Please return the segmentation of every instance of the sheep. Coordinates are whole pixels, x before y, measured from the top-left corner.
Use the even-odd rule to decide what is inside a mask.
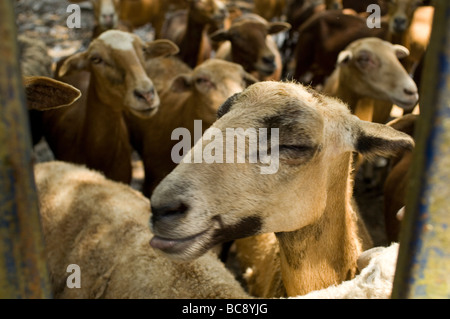
[[[108,30],[112,30],[114,29],[129,32],[133,30],[132,26],[128,23],[119,19],[120,8],[121,0],[89,0],[92,5],[95,23],[92,32],[92,39],[96,38],[102,33]],[[88,1],[88,0],[68,0],[73,3],[78,3]]]
[[[270,23],[258,15],[252,14],[245,14],[235,19],[228,30],[223,29],[217,31],[210,36],[212,40],[217,42],[226,41],[218,47],[215,57],[240,64],[250,73],[260,80],[280,80],[282,71],[282,65],[281,56],[276,44],[270,35],[285,31],[291,28],[289,24],[282,22],[274,22]]]
[[[19,35],[17,38],[19,50],[19,58],[21,69],[22,74],[25,76],[35,76],[52,77],[52,58],[49,56],[47,47],[44,42],[38,39],[32,39],[25,35]]]
[[[131,137],[133,146],[143,160],[145,171],[145,178],[143,188],[143,192],[146,196],[150,196],[152,191],[159,181],[171,171],[176,165],[172,159],[172,149],[178,142],[171,138],[173,130],[177,128],[187,128],[193,139],[194,135],[194,120],[202,120],[202,133],[215,121],[217,109],[229,96],[241,91],[248,85],[258,81],[253,77],[244,71],[242,67],[234,63],[211,58],[195,68],[191,73],[177,75],[160,95],[161,99],[161,108],[152,118],[142,119],[132,115],[126,116],[127,124]]]
[[[409,52],[406,48],[400,45],[395,45],[377,38],[363,38],[353,42],[342,51],[338,56],[336,69],[328,79],[323,89],[324,93],[339,98],[348,104],[352,112],[364,120],[371,121],[374,113],[374,108],[373,103],[366,103],[363,98],[387,101],[396,104],[404,109],[411,109],[417,104],[419,96],[417,87],[415,83],[410,77],[398,60],[407,56]]]
[[[48,53],[47,48],[44,42],[38,39],[32,39],[24,35],[19,35],[17,38],[19,50],[19,58],[22,76],[33,76],[52,77],[52,59]],[[34,107],[28,110],[30,128],[33,146],[37,145],[43,137],[42,118],[42,113]]]
[[[107,179],[100,173],[72,163],[55,161],[37,164],[34,168],[45,247],[45,254],[50,275],[52,293],[55,298],[112,298],[116,299],[133,298],[232,298],[254,298],[247,293],[215,254],[211,251],[191,262],[182,263],[171,260],[149,247],[149,241],[153,234],[148,227],[148,220],[151,216],[149,200],[130,187]],[[345,289],[356,280],[359,296],[386,298],[392,286],[387,267],[394,262],[395,256],[389,259],[383,256],[390,252],[392,246],[387,249],[379,248],[362,254],[358,262],[365,260],[368,265],[362,273],[350,282],[345,282],[340,285]],[[80,266],[81,278],[81,288],[72,289],[67,286],[67,267],[74,264]],[[338,288],[333,287],[333,296],[328,291],[307,293],[303,298],[340,298],[355,297],[355,291],[351,295],[340,292]],[[366,284],[361,286],[362,278]]]
[[[146,61],[145,68],[147,74],[152,80],[156,90],[158,94],[162,93],[165,90],[172,80],[174,78],[180,74],[185,74],[192,72],[192,68],[175,56],[169,56],[167,57],[159,57]]]
[[[188,9],[177,11],[166,19],[162,31],[162,37],[171,40],[179,46],[180,50],[178,56],[183,61],[192,68],[206,60],[211,56],[211,46],[207,32],[209,27],[221,28],[227,15],[226,5],[221,0],[208,0],[196,1],[190,0]]]
[[[80,98],[81,92],[73,86],[67,84],[47,77],[39,76],[23,76],[23,83],[25,91],[25,96],[27,103],[28,115],[30,126],[30,130],[33,147],[37,144],[43,135],[41,117],[42,111],[46,111],[71,105]],[[36,155],[32,154],[34,163],[36,160]]]
[[[307,83],[313,86],[323,85],[335,68],[338,55],[347,46],[355,40],[367,37],[377,37],[382,39],[386,39],[388,31],[386,27],[383,23],[380,28],[368,28],[366,19],[353,13],[350,15],[348,11],[333,10],[329,11],[320,11],[312,16],[301,25],[298,29],[298,39],[295,43],[294,51],[291,58],[286,57],[286,76],[306,84]]]
[[[155,39],[159,39],[162,38],[162,28],[167,14],[172,10],[186,8],[186,0],[121,0],[119,18],[128,23],[134,28],[140,27],[150,22],[155,32]]]
[[[293,297],[293,299],[384,299],[390,298],[392,291],[392,285],[394,278],[399,247],[398,243],[394,243],[387,247],[377,247],[369,250],[362,253],[358,260],[358,267],[362,272],[351,280],[345,281],[341,284],[336,286],[331,286],[321,290],[315,291],[303,296]]]
[[[405,151],[390,162],[391,169],[384,183],[383,187],[384,207],[384,217],[387,239],[390,241],[397,241],[399,235],[401,223],[397,216],[400,209],[405,206],[407,186],[409,182],[409,170],[411,166],[412,158],[412,151]],[[419,116],[414,114],[407,114],[386,124],[413,137],[417,120],[418,120]]]
[[[279,260],[282,281],[288,296],[302,295],[354,278],[357,272],[357,260],[363,250],[363,246],[357,214],[352,206],[352,187],[351,172],[353,152],[359,152],[368,157],[380,155],[393,156],[406,149],[411,149],[414,143],[411,137],[388,126],[364,121],[351,114],[346,105],[334,98],[328,97],[299,84],[268,81],[255,83],[242,92],[229,98],[218,111],[219,118],[209,129],[209,136],[215,134],[214,144],[221,141],[228,128],[247,130],[251,128],[266,128],[271,130],[270,143],[260,143],[259,149],[271,149],[270,163],[266,160],[253,164],[248,163],[249,154],[243,154],[245,163],[190,163],[184,160],[158,184],[151,197],[151,211],[150,226],[154,236],[149,244],[174,260],[187,261],[197,258],[218,244],[239,238],[274,232],[279,254],[271,257]],[[213,151],[210,144],[212,140],[207,138],[198,141],[184,159],[191,159],[196,154]],[[246,139],[245,144],[227,147],[226,152],[236,156],[239,150],[251,149],[252,145]],[[273,163],[279,169],[273,174],[263,174],[262,169]],[[214,152],[220,152],[216,146]]]
[[[120,4],[120,0],[91,0],[93,5],[95,22],[96,22],[93,31],[92,38],[96,38],[102,33],[108,30],[114,29],[124,31],[131,32],[133,28],[129,24],[123,21],[119,20]]]
[[[286,0],[255,0],[254,3],[254,13],[262,17],[268,21],[270,21],[276,18],[280,19],[284,13],[284,10],[286,6]]]
[[[416,69],[423,57],[429,42],[434,12],[434,7],[430,6],[418,7],[424,0],[393,0],[388,3],[388,13],[386,16],[389,26],[389,35],[388,40],[393,43],[405,46],[411,53],[405,60],[403,64],[408,72],[413,75]]]
[[[116,30],[108,30],[92,41],[87,51],[77,53],[65,60],[58,72],[58,78],[80,89],[84,97],[69,107],[46,112],[42,115],[43,119],[44,135],[56,159],[85,164],[89,167],[103,171],[108,178],[126,183],[131,182],[131,148],[128,134],[123,117],[123,112],[131,112],[143,117],[153,116],[159,106],[159,98],[151,81],[144,70],[144,61],[155,57],[173,54],[177,52],[177,47],[171,42],[167,40],[158,40],[144,44],[139,37],[133,34]],[[88,81],[81,83],[72,81],[75,74],[75,80],[79,80],[78,71],[88,73]]]
[[[109,180],[99,173],[81,166],[63,162],[48,162],[35,165],[35,177],[38,195],[46,254],[53,296],[57,298],[111,298],[115,299],[136,298],[245,298],[249,296],[212,251],[191,263],[180,263],[171,261],[149,247],[149,241],[152,235],[148,227],[148,221],[150,214],[150,204],[147,198],[127,185]],[[79,265],[81,273],[81,289],[69,289],[66,283],[68,274],[66,270],[69,264]]]

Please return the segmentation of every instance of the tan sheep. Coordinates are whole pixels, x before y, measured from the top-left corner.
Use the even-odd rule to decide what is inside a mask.
[[[323,92],[331,96],[337,97],[348,104],[353,114],[364,120],[371,121],[374,115],[374,104],[369,99],[381,100],[393,103],[407,110],[411,109],[418,103],[418,90],[416,85],[398,60],[407,56],[409,52],[406,48],[400,45],[395,45],[377,38],[363,38],[353,42],[343,51],[339,54],[336,68],[325,84]]]
[[[275,174],[261,174],[262,163],[255,164],[245,163],[181,163],[157,186],[151,198],[152,208],[151,226],[154,234],[151,244],[173,258],[179,260],[189,260],[200,256],[213,246],[231,240],[266,233],[275,233],[279,254],[271,257],[279,259],[283,286],[289,296],[301,295],[354,278],[357,273],[357,260],[363,250],[363,244],[357,214],[352,205],[352,184],[351,173],[353,152],[359,152],[368,157],[394,155],[403,150],[413,148],[414,142],[410,137],[387,126],[363,121],[352,115],[345,104],[294,83],[260,82],[253,85],[228,100],[219,111],[221,117],[212,126],[210,131],[226,133],[226,128],[279,128],[279,140],[270,145],[276,157],[278,147],[279,168]],[[208,139],[198,141],[186,158],[210,148]],[[241,145],[237,149],[248,149],[250,143],[246,141],[245,147]],[[273,273],[272,280],[277,280],[277,273]],[[236,155],[237,150],[233,148],[230,153]]]
[[[240,64],[245,70],[253,75],[260,80],[280,80],[282,72],[282,62],[281,55],[275,42],[271,35],[288,30],[291,26],[287,23],[281,22],[269,22],[260,16],[255,14],[244,14],[234,20],[228,29],[222,29],[215,32],[210,36],[212,40],[218,42],[223,42],[217,50],[215,57]]]
[[[98,172],[89,170],[84,167],[62,162],[48,162],[36,165],[35,175],[39,198],[48,265],[55,298],[244,298],[248,296],[231,274],[212,251],[191,263],[179,263],[166,258],[150,247],[149,242],[152,236],[148,226],[150,214],[150,202],[143,196],[126,185],[108,180]],[[66,281],[68,276],[67,267],[71,264],[79,265],[81,273],[81,289],[68,288]]]

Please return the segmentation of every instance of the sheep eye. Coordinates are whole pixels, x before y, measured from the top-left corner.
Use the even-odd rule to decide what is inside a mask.
[[[99,64],[103,62],[103,61],[100,57],[96,56],[90,58],[91,62],[95,64]]]
[[[302,156],[309,153],[314,153],[314,152],[316,148],[314,147],[302,145],[280,145],[279,147],[279,151],[290,157],[295,157]]]
[[[201,85],[204,84],[208,84],[211,82],[206,78],[197,78],[196,81],[196,83]]]
[[[279,145],[279,152],[281,157],[281,161],[286,164],[296,166],[304,164],[312,158],[316,152],[316,147],[307,146],[301,145]]]

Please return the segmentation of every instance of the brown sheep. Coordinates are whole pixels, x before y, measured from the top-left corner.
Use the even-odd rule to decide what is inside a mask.
[[[155,38],[157,39],[161,38],[162,29],[167,13],[174,9],[186,8],[186,0],[120,0],[120,11],[119,18],[129,24],[134,28],[140,27],[148,23],[151,23],[155,31]]]
[[[210,127],[209,132],[226,134],[227,128],[267,128],[275,131],[271,133],[271,143],[258,146],[266,149],[271,148],[271,159],[278,162],[278,170],[273,174],[262,174],[265,163],[250,164],[246,159],[251,155],[244,154],[245,163],[190,163],[183,161],[157,186],[151,198],[152,213],[151,228],[154,236],[150,244],[173,259],[187,261],[201,256],[211,247],[233,239],[274,232],[280,256],[271,256],[279,261],[284,286],[289,296],[303,294],[351,279],[357,273],[357,259],[361,253],[363,244],[359,232],[357,215],[352,205],[352,184],[351,173],[353,152],[359,152],[366,156],[391,156],[414,146],[413,140],[407,135],[387,126],[363,121],[350,113],[346,105],[335,99],[327,97],[294,83],[270,82],[259,82],[226,101],[218,112],[222,116]],[[210,141],[204,139],[196,143],[186,156],[189,160],[197,153],[203,152],[207,149],[211,152]],[[246,144],[225,150],[236,157],[238,151],[252,147],[247,139]]]
[[[209,58],[211,54],[211,46],[208,34],[208,29],[212,27],[215,28],[222,28],[227,14],[226,5],[220,0],[200,0],[202,1],[188,0],[189,6],[187,10],[183,10],[177,11],[167,18],[164,24],[162,32],[162,37],[171,40],[178,45],[180,49],[178,57],[189,66],[193,68]]]
[[[417,67],[422,59],[428,45],[431,32],[432,22],[435,9],[431,6],[418,7],[424,0],[393,0],[388,3],[389,10],[386,17],[389,24],[389,36],[388,40],[393,43],[403,45],[411,52],[410,56],[405,59],[404,66],[410,74],[414,74]]]
[[[288,1],[286,0],[254,0],[254,13],[262,17],[268,21],[270,21],[276,18],[280,19],[284,13],[285,8]]]
[[[143,117],[151,116],[155,113],[159,105],[159,98],[151,81],[144,70],[144,61],[151,58],[175,53],[177,49],[175,45],[167,40],[159,40],[145,44],[135,35],[120,31],[110,30],[103,33],[91,43],[86,51],[75,54],[64,61],[59,71],[58,78],[82,90],[84,97],[69,107],[52,111],[44,112],[43,117],[44,131],[45,137],[56,159],[85,164],[89,167],[103,171],[108,178],[126,183],[131,182],[131,149],[127,130],[123,118],[123,112],[131,112]],[[84,83],[71,82],[70,74],[88,70],[88,84]],[[83,88],[88,85],[87,91]]]
[[[391,161],[391,169],[384,183],[383,193],[384,199],[384,216],[387,238],[390,242],[394,241],[398,241],[398,237],[400,232],[401,221],[396,216],[398,211],[405,206],[406,197],[406,193],[409,181],[409,170],[411,166],[412,158],[412,151],[406,151],[401,154]],[[413,137],[418,116],[413,114],[407,114],[386,124]]]
[[[133,141],[133,145],[143,159],[145,170],[145,179],[143,191],[146,196],[150,196],[154,188],[176,165],[172,159],[172,149],[178,142],[171,137],[174,130],[178,128],[186,128],[190,133],[192,138],[189,145],[193,145],[194,139],[194,120],[202,120],[202,133],[215,121],[217,109],[230,96],[241,91],[249,84],[256,83],[256,79],[244,71],[241,66],[233,63],[216,59],[211,59],[206,61],[187,74],[181,74],[174,78],[172,82],[165,91],[161,92],[161,108],[152,118],[142,119],[135,116],[127,116],[127,124]]]
[[[44,42],[38,39],[33,39],[24,35],[18,35],[19,57],[22,76],[35,76],[52,77],[52,59],[48,53],[48,50]],[[42,119],[42,113],[37,109],[32,108],[28,110],[32,140],[33,146],[39,143],[43,136]]]
[[[228,30],[219,30],[211,35],[211,39],[218,42],[225,41],[217,50],[215,57],[237,63],[243,66],[246,71],[252,74],[260,80],[280,80],[282,71],[282,65],[281,56],[276,44],[270,35],[288,30],[291,25],[281,22],[268,22],[260,16],[253,14],[244,14],[234,20],[232,24]]]

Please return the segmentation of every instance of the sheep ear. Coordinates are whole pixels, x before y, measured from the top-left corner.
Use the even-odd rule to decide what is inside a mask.
[[[221,29],[214,32],[214,33],[210,35],[210,39],[215,42],[220,42],[230,40],[230,37],[228,32],[224,29]]]
[[[344,65],[349,63],[353,57],[353,53],[351,51],[345,50],[339,53],[337,60],[337,65]]]
[[[273,23],[269,23],[268,30],[268,34],[277,34],[277,33],[289,30],[291,27],[292,26],[288,23],[280,22],[271,22]]]
[[[171,91],[181,93],[179,92],[184,92],[191,89],[192,85],[192,77],[188,74],[184,74],[177,76],[172,82],[171,87]]]
[[[87,69],[88,61],[86,52],[81,52],[73,55],[67,58],[63,63],[59,69],[58,73],[58,77],[62,77],[66,75],[69,75],[72,71],[83,70]]]
[[[411,136],[415,135],[414,134],[416,124],[419,116],[416,114],[407,114],[400,117],[391,121],[386,124],[387,125],[397,130],[405,133]]]
[[[74,87],[68,84],[45,77],[33,76],[35,77],[25,77],[23,81],[27,100],[28,107],[29,109],[42,111],[61,107],[71,105],[81,97],[81,92]]]
[[[372,158],[376,156],[389,157],[395,156],[406,150],[412,150],[414,147],[414,141],[410,136],[391,127],[381,124],[363,121],[358,119],[356,119],[357,126],[352,130],[353,138],[354,150],[369,158]]]
[[[401,59],[406,57],[410,55],[410,51],[405,47],[401,45],[396,44],[394,45],[393,45],[395,52],[396,55],[398,59]]]
[[[146,55],[146,59],[149,59],[159,57],[164,57],[174,55],[178,53],[179,52],[179,48],[176,44],[169,40],[161,39],[162,40],[157,40],[149,42],[146,44],[144,50]]]

